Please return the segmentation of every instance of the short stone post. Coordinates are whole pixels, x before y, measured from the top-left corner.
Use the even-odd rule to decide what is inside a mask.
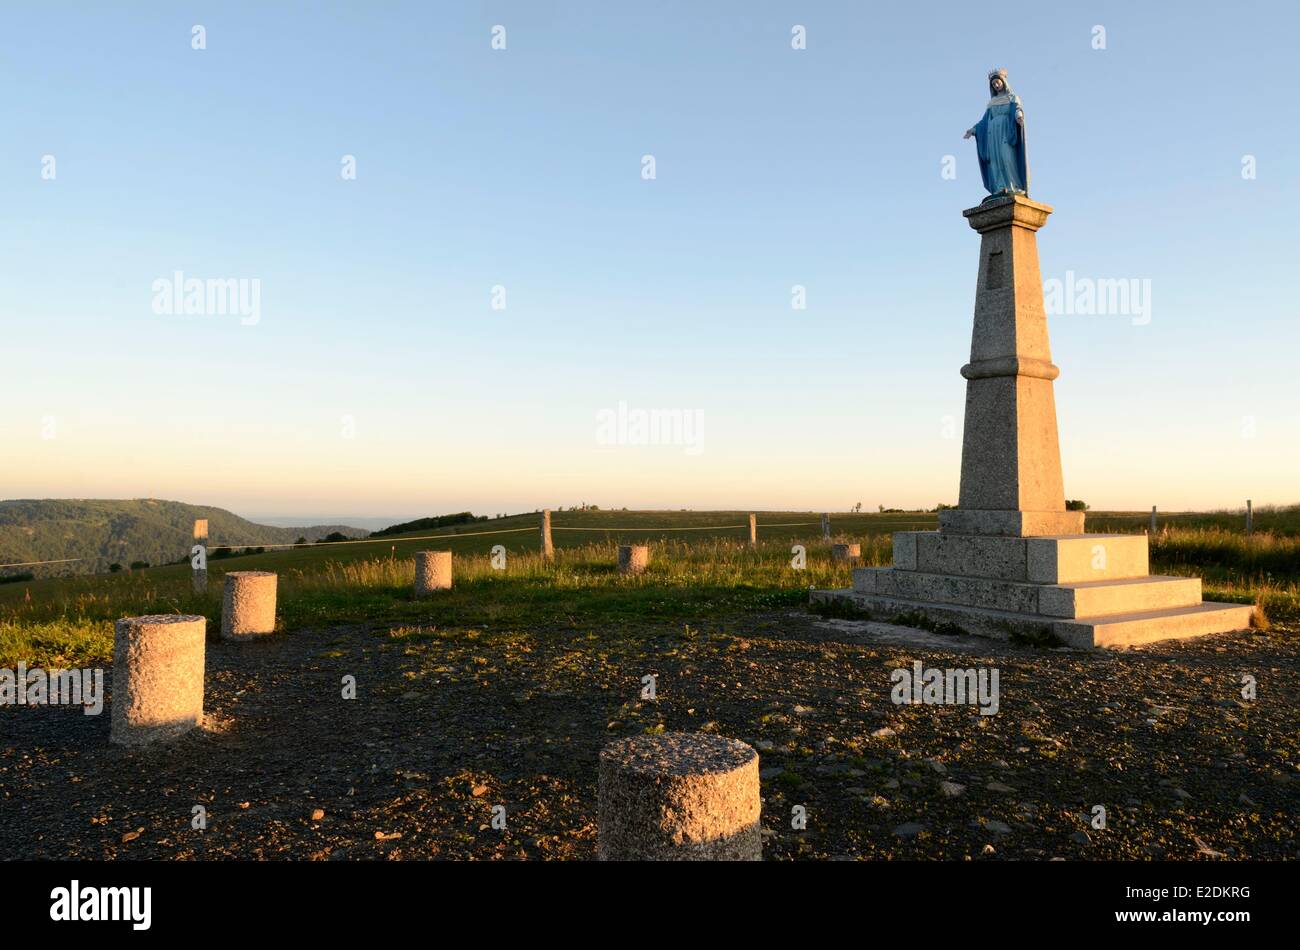
[[[258,571],[235,571],[224,574],[224,583],[221,632],[222,639],[233,640],[246,640],[274,633],[275,625],[277,586],[277,576],[274,572]]]
[[[111,708],[110,742],[123,745],[141,745],[176,737],[199,725],[203,717],[206,618],[195,615],[149,615],[117,620],[115,628]]]
[[[553,559],[554,553],[551,530],[551,512],[548,508],[541,512],[540,537],[540,547],[541,555],[544,560],[549,560]]]
[[[620,574],[635,575],[644,573],[648,566],[648,545],[619,545],[618,550],[618,570]]]
[[[428,596],[436,591],[450,589],[453,582],[453,564],[451,551],[422,551],[416,553],[416,567],[414,591],[416,597]]]
[[[206,520],[196,520],[194,530],[196,543],[190,548],[190,560],[192,571],[192,588],[194,593],[202,594],[206,592],[208,576],[207,571]]]
[[[1157,530],[1157,507],[1153,505],[1151,510],[1150,521],[1150,528],[1149,535],[1154,536]]]
[[[832,560],[835,563],[846,562],[853,562],[859,559],[861,554],[859,543],[837,543],[832,546]]]
[[[749,539],[748,544],[751,549],[756,548],[757,544],[757,537],[756,514],[751,513],[748,517]]]
[[[604,861],[673,860],[700,861],[733,860],[761,860],[759,757],[753,748],[741,741],[708,734],[668,733],[636,736],[611,743],[600,754],[598,780],[598,859]]]
[[[1246,535],[1249,536],[1252,534],[1253,526],[1253,509],[1252,502],[1249,498],[1246,503]]]
[[[825,542],[830,542],[831,538],[831,534],[829,514],[824,512],[821,516],[821,525],[823,540]]]

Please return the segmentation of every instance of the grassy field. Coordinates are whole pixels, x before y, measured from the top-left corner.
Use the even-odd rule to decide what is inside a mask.
[[[146,613],[199,613],[218,624],[223,573],[231,570],[268,569],[280,574],[279,613],[285,630],[355,622],[426,620],[432,612],[443,624],[573,630],[632,623],[668,626],[805,603],[809,587],[848,587],[850,568],[833,564],[820,536],[819,515],[806,512],[765,512],[758,517],[760,544],[753,552],[746,546],[748,512],[555,512],[552,526],[558,557],[549,565],[538,557],[537,514],[529,513],[446,529],[367,541],[268,549],[266,553],[210,560],[207,590],[195,593],[188,563],[114,574],[61,577],[0,586],[0,667],[17,663],[76,666],[109,661],[114,619]],[[1273,618],[1300,616],[1300,519],[1295,508],[1258,512],[1256,532],[1247,539],[1234,513],[1169,515],[1152,541],[1153,571],[1204,576],[1208,598],[1260,603]],[[835,538],[861,542],[864,564],[889,564],[892,531],[934,529],[937,516],[925,513],[832,515]],[[436,547],[456,552],[456,588],[433,606],[411,599],[414,552]],[[645,576],[625,579],[614,570],[616,545],[632,541],[650,543],[653,563]],[[1148,516],[1135,513],[1089,514],[1090,531],[1143,531]],[[791,546],[799,542],[807,547],[807,569],[791,569]],[[496,544],[507,550],[507,568],[494,570],[488,556]]]
[[[285,629],[364,621],[396,621],[427,618],[431,606],[411,598],[415,551],[447,547],[455,552],[456,589],[438,600],[435,610],[444,623],[477,625],[490,623],[543,628],[609,625],[633,621],[677,625],[679,616],[695,619],[806,602],[808,586],[849,586],[849,567],[831,565],[828,549],[821,543],[819,516],[803,512],[769,512],[759,517],[760,548],[747,549],[747,512],[558,512],[552,517],[556,559],[549,565],[539,557],[538,515],[530,513],[427,533],[394,536],[363,543],[348,542],[269,550],[262,554],[210,560],[207,591],[195,594],[189,564],[163,566],[120,574],[61,577],[0,586],[0,667],[18,662],[72,665],[106,661],[111,653],[112,621],[124,616],[158,612],[199,613],[218,624],[223,573],[230,570],[270,569],[280,574],[279,613]],[[835,534],[862,542],[865,563],[889,563],[891,531],[934,527],[934,515],[837,515]],[[652,567],[644,577],[626,578],[614,571],[618,543],[647,542],[652,546]],[[808,548],[807,570],[791,569],[791,546],[803,542]],[[488,557],[496,544],[506,548],[506,570],[493,569]]]

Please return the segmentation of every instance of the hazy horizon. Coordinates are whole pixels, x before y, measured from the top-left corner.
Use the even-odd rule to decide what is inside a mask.
[[[222,508],[249,521],[275,527],[310,527],[324,525],[340,525],[373,531],[414,520],[451,514],[466,510],[477,516],[495,517],[499,514],[509,517],[532,513],[548,507],[557,513],[583,502],[569,502],[517,508],[422,510],[390,515],[332,514],[309,513],[300,515],[244,510],[184,498],[169,498],[156,500]],[[809,507],[805,506],[771,507],[720,505],[715,507],[695,506],[676,506],[652,508],[585,502],[607,511],[625,510],[636,511],[754,511],[759,513],[771,511],[848,514],[851,506]],[[1159,508],[1165,513],[1227,511],[1244,511],[1244,503],[1236,505],[1219,506],[1212,508]],[[1104,508],[1090,505],[1090,511],[1142,513],[1149,510],[1150,505]],[[1270,507],[1296,507],[1300,502],[1272,503],[1252,499],[1255,511],[1259,512]],[[40,500],[83,500],[122,501],[139,499],[108,499],[66,498],[18,499],[0,499],[0,502]],[[895,505],[884,505],[888,508],[912,511],[929,511],[935,506],[920,506],[913,508]],[[874,513],[878,507],[863,505],[863,512]]]

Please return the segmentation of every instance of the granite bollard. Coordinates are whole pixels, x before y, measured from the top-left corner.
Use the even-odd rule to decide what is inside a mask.
[[[224,577],[221,635],[223,639],[234,640],[251,639],[274,633],[276,613],[277,576],[274,572],[258,571],[235,571],[226,573]]]
[[[111,707],[110,741],[116,744],[135,746],[174,738],[198,726],[203,718],[206,618],[194,615],[148,615],[117,620],[115,628]]]
[[[620,545],[618,549],[618,573],[632,575],[644,573],[648,566],[649,555],[647,545]]]
[[[838,563],[843,563],[852,562],[860,559],[861,553],[861,546],[857,543],[837,543],[832,546],[832,561]]]
[[[598,858],[603,861],[657,860],[761,860],[759,754],[750,746],[737,740],[707,734],[668,733],[636,736],[611,743],[600,754],[598,780]]]
[[[453,563],[451,551],[422,551],[416,553],[416,568],[414,591],[417,597],[429,596],[437,591],[451,589],[453,581]]]

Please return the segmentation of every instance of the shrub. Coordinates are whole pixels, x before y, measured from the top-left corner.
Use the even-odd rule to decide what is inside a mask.
[[[458,513],[414,520],[409,522],[397,524],[371,533],[370,537],[382,537],[416,531],[426,530],[454,525],[471,523],[488,520],[486,516],[478,517],[467,511]]]

